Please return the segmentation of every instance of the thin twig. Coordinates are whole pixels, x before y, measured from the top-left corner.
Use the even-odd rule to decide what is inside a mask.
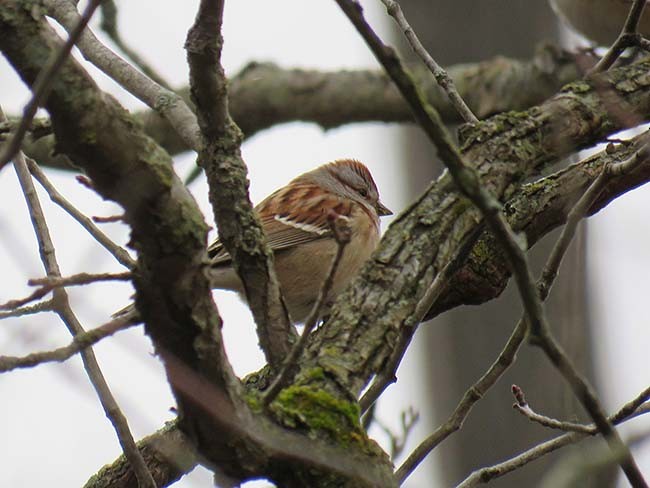
[[[537,293],[526,255],[519,242],[519,237],[515,235],[501,212],[501,204],[482,186],[475,170],[466,164],[448,132],[445,128],[437,112],[423,100],[414,81],[406,72],[401,61],[394,50],[385,45],[364,19],[361,6],[354,0],[336,0],[339,5],[364,39],[375,56],[385,69],[412,109],[418,122],[438,150],[440,158],[446,166],[458,187],[482,213],[486,221],[504,249],[516,280],[522,301],[532,326],[537,329],[546,327],[546,317]]]
[[[130,272],[122,273],[101,273],[97,274],[81,273],[66,277],[53,276],[45,278],[27,280],[30,286],[41,286],[27,297],[20,299],[12,300],[0,305],[0,310],[11,310],[22,306],[30,302],[41,298],[54,289],[60,287],[84,285],[101,281],[129,280],[132,276]]]
[[[116,431],[119,442],[136,475],[140,488],[156,488],[155,483],[136,445],[128,425],[127,419],[121,411],[107,384],[91,348],[81,350],[81,356],[84,367],[92,385],[96,392],[107,417]],[[15,154],[14,161],[14,167],[25,198],[32,223],[37,239],[40,256],[48,277],[62,277],[56,257],[54,248],[40,202],[25,159],[22,153],[19,149]],[[55,288],[52,299],[55,311],[66,326],[73,337],[85,332],[71,308],[67,293],[64,288]],[[0,121],[6,120],[4,113],[0,107]]]
[[[131,272],[124,272],[120,273],[80,273],[65,277],[52,277],[31,279],[27,281],[30,286],[38,286],[47,287],[51,289],[64,286],[75,286],[88,284],[103,281],[122,281],[131,279],[132,275]]]
[[[135,324],[129,320],[124,318],[118,318],[91,330],[75,335],[70,344],[53,350],[34,353],[20,357],[4,356],[0,356],[0,373],[8,372],[15,369],[32,367],[49,362],[63,362],[84,349],[121,330],[134,326]]]
[[[482,185],[476,171],[465,163],[458,149],[444,126],[438,113],[424,101],[413,79],[406,72],[397,54],[383,43],[365,20],[361,6],[356,0],[336,0],[402,94],[412,109],[417,121],[438,150],[439,156],[446,166],[459,189],[479,209],[490,228],[504,250],[512,271],[525,311],[531,337],[536,338],[550,360],[571,386],[575,394],[598,426],[613,451],[622,453],[620,465],[633,487],[647,487],[645,481],[630,451],[617,432],[607,420],[597,398],[584,378],[578,373],[552,336],[546,315],[536,287],[524,248],[503,215],[500,202]]]
[[[92,218],[93,222],[98,223],[103,223],[101,224],[109,223],[124,222],[125,220],[125,215],[123,214],[117,214],[119,215],[103,216],[93,216]]]
[[[595,73],[605,71],[611,67],[624,51],[626,48],[637,45],[646,49],[647,43],[640,34],[637,34],[638,24],[645,8],[647,0],[634,0],[620,34],[614,43],[603,57],[589,73]]]
[[[289,383],[297,359],[306,347],[308,338],[320,318],[322,309],[328,297],[338,268],[345,249],[351,238],[351,229],[346,217],[339,215],[335,215],[330,218],[329,222],[337,245],[337,249],[326,278],[322,284],[317,298],[308,317],[305,322],[303,332],[298,341],[294,346],[284,362],[280,371],[271,385],[268,389],[263,398],[263,402],[264,406],[268,406],[276,398],[279,393]]]
[[[522,389],[516,385],[512,385],[511,389],[516,401],[513,405],[513,408],[532,421],[549,428],[561,430],[567,432],[574,432],[591,433],[591,427],[573,422],[561,421],[538,413],[533,410],[527,402]]]
[[[144,74],[140,72],[100,42],[91,31],[87,30],[79,38],[77,45],[84,57],[136,97],[168,120],[176,132],[187,146],[192,149],[198,151],[200,147],[199,130],[195,115],[185,102],[179,95],[159,84]],[[69,0],[44,0],[43,2],[51,16],[70,33],[79,18],[77,10]]]
[[[434,448],[459,429],[470,412],[473,406],[498,380],[514,361],[516,354],[526,335],[527,324],[523,316],[519,321],[499,356],[484,375],[467,390],[447,421],[422,442],[409,456],[396,472],[397,479],[403,482]],[[641,149],[625,162],[614,165],[606,165],[601,173],[587,189],[573,208],[567,218],[567,222],[546,263],[537,284],[541,300],[545,300],[556,277],[563,257],[577,229],[579,222],[586,214],[603,189],[607,181],[607,175],[612,174],[619,170],[608,169],[612,166],[629,170],[633,167],[629,161],[633,160],[638,162],[640,154],[645,154],[648,145],[643,145]]]
[[[525,320],[520,320],[499,355],[490,367],[465,393],[447,420],[422,442],[416,447],[395,473],[400,485],[426,457],[430,452],[452,434],[460,429],[473,407],[500,378],[514,361],[517,353],[526,336],[526,324]]]
[[[406,19],[400,6],[396,0],[381,0],[385,6],[388,14],[394,19],[403,32],[416,55],[421,59],[434,76],[437,83],[447,95],[451,103],[466,123],[477,123],[478,119],[467,105],[458,92],[453,81],[446,71],[435,61],[420,41],[415,32]]]
[[[119,32],[117,14],[118,10],[114,0],[103,0],[100,11],[101,15],[100,27],[123,53],[148,77],[159,85],[167,89],[171,89],[169,84],[163,78],[153,67],[123,40]]]
[[[590,434],[585,433],[573,432],[567,433],[533,447],[504,462],[476,470],[460,483],[456,488],[471,488],[483,483],[487,483],[494,479],[502,476],[522,467],[529,463],[538,459],[543,456],[566,446],[580,441],[591,435],[596,435],[600,432],[596,426],[592,424]],[[611,423],[617,425],[625,421],[650,412],[650,403],[640,405],[632,412],[628,411],[624,416],[622,413],[623,409],[619,410],[616,414],[609,417]]]
[[[50,299],[33,305],[22,307],[16,308],[12,310],[4,312],[0,312],[0,320],[6,318],[17,317],[34,314],[46,311],[53,311],[54,306],[52,300]]]
[[[48,60],[33,85],[31,98],[23,110],[23,116],[12,138],[0,155],[0,170],[16,155],[20,148],[23,140],[39,107],[47,97],[52,83],[58,71],[67,59],[73,47],[79,38],[102,0],[91,0],[81,16],[69,33],[69,37],[61,48],[52,56]],[[5,116],[1,117],[6,120]]]
[[[648,486],[629,449],[607,418],[603,408],[591,386],[585,377],[577,371],[569,358],[554,337],[548,327],[537,328],[531,324],[530,331],[531,343],[538,346],[544,351],[551,362],[570,385],[575,395],[592,418],[612,450],[616,455],[620,465],[632,487],[644,487]],[[604,181],[610,172],[617,173],[628,171],[647,160],[648,154],[648,145],[646,144],[630,158],[619,165],[608,165],[604,168],[603,173],[594,183],[590,189],[588,197],[596,198],[604,185]],[[577,225],[579,217],[570,215],[567,227],[571,224]],[[556,246],[564,245],[568,247],[568,242],[562,243],[565,237],[564,231]],[[580,211],[584,211],[591,206],[583,202],[584,206]],[[609,169],[613,166],[620,166],[616,169]],[[551,257],[555,255],[555,248]],[[598,185],[602,185],[599,190]],[[557,263],[559,267],[559,258]]]
[[[390,458],[394,460],[401,455],[409,436],[419,419],[419,413],[412,407],[408,407],[407,411],[402,411],[400,415],[400,432],[396,434],[392,430],[377,419],[376,422],[379,427],[386,435],[389,439],[391,445],[390,450]]]
[[[81,212],[64,197],[63,197],[49,180],[44,172],[34,160],[26,158],[30,172],[48,194],[51,200],[69,214],[74,219],[101,245],[120,263],[129,269],[134,269],[135,262],[126,250],[115,243],[94,224],[91,219]]]

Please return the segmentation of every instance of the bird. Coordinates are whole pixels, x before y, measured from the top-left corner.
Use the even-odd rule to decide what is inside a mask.
[[[350,239],[344,250],[329,293],[324,302],[328,305],[355,276],[377,246],[380,236],[380,217],[393,214],[380,200],[377,186],[368,168],[362,163],[353,159],[341,159],[320,166],[295,178],[260,202],[255,208],[274,256],[275,269],[282,294],[291,319],[296,323],[304,323],[316,301],[323,282],[326,278],[338,245],[328,222],[332,215],[340,216],[346,219],[351,232]],[[245,301],[243,285],[232,266],[232,259],[218,238],[207,248],[210,261],[208,274],[212,288],[236,291]]]
[[[599,46],[609,46],[615,41],[622,29],[633,2],[633,0],[550,0],[550,4],[557,15],[576,32]],[[646,37],[650,35],[650,9],[646,6],[639,23],[638,32]]]
[[[259,218],[274,257],[275,269],[281,291],[291,320],[296,324],[303,323],[310,313],[318,297],[322,285],[328,274],[338,246],[329,223],[333,216],[344,218],[351,238],[345,247],[328,294],[323,301],[328,306],[358,272],[377,246],[380,236],[380,217],[393,214],[380,200],[377,187],[369,170],[363,163],[353,159],[340,159],[320,166],[295,178],[260,202],[254,209]],[[232,265],[232,259],[219,238],[208,247],[207,274],[212,288],[235,291],[245,301],[244,287]],[[137,321],[137,311],[132,304],[113,314],[113,318],[127,318]]]

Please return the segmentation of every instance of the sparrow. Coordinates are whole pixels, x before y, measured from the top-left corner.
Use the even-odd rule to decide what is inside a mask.
[[[551,6],[557,15],[576,32],[599,46],[609,46],[615,41],[622,29],[632,4],[634,0],[550,0]],[[650,9],[646,6],[640,20],[638,28],[639,33],[646,37],[650,36]]]
[[[364,164],[352,159],[342,159],[318,167],[293,179],[285,186],[272,193],[255,207],[274,257],[275,268],[281,291],[291,319],[297,323],[302,323],[310,313],[325,279],[338,246],[328,222],[332,214],[346,218],[351,232],[351,238],[344,251],[325,304],[331,303],[357,273],[376,247],[380,237],[380,217],[393,214],[390,210],[380,202],[377,187],[370,172]],[[232,266],[231,258],[218,238],[208,249],[210,264],[208,274],[212,288],[236,291],[245,300],[243,286]]]
[[[274,255],[275,270],[287,309],[292,320],[296,323],[303,323],[310,313],[329,270],[338,245],[334,237],[329,223],[332,216],[345,218],[350,232],[350,239],[345,248],[334,277],[330,292],[323,302],[329,305],[358,272],[378,244],[380,236],[380,224],[379,217],[391,215],[392,211],[381,203],[376,185],[369,170],[361,162],[351,159],[343,159],[326,164],[299,176],[266,198],[255,207],[266,235],[268,244]],[[212,288],[236,291],[245,302],[244,288],[232,265],[231,258],[218,238],[208,248],[209,263],[207,272]],[[132,304],[114,313],[113,317],[130,316],[133,321],[137,319],[136,307]]]

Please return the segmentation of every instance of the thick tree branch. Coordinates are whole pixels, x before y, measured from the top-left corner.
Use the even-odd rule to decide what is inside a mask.
[[[0,153],[0,170],[21,150],[23,140],[34,116],[47,97],[56,76],[77,41],[80,37],[102,0],[92,0],[87,5],[82,16],[79,16],[75,23],[71,26],[68,39],[61,47],[48,58],[32,87],[32,96],[24,108],[20,122],[10,141]],[[3,122],[6,117],[3,115]]]
[[[169,486],[196,467],[198,463],[198,455],[192,443],[179,428],[178,421],[169,422],[155,433],[139,441],[137,445],[158,487]],[[121,456],[113,463],[103,467],[87,481],[83,488],[137,488],[137,480],[125,457]]]
[[[230,118],[227,95],[227,85],[220,59],[222,46],[221,29],[223,2],[202,1],[195,22],[188,34],[185,46],[187,51],[193,99],[196,105],[203,140],[198,162],[206,172],[210,189],[210,197],[221,240],[233,259],[233,264],[243,283],[247,299],[257,326],[257,332],[261,347],[271,368],[277,369],[289,353],[296,333],[289,321],[273,266],[272,254],[266,243],[261,225],[248,196],[247,168],[241,156],[240,147],[242,136],[239,129]]]
[[[352,123],[377,121],[410,123],[414,120],[406,104],[383,71],[375,70],[340,71],[325,71],[298,69],[286,69],[270,63],[251,63],[229,81],[229,108],[233,118],[247,137],[278,124],[296,121],[312,122],[326,129]],[[508,110],[523,110],[542,101],[556,93],[562,86],[581,77],[581,70],[575,56],[549,46],[540,48],[530,60],[523,61],[500,57],[481,62],[451,66],[447,70],[459,93],[478,117],[482,118]],[[172,155],[189,149],[166,119],[154,111],[148,110],[136,114],[148,133]],[[462,121],[444,93],[433,80],[425,67],[413,65],[409,69],[423,89],[426,98],[440,113],[447,123],[456,123]],[[42,164],[55,167],[71,168],[65,155],[53,155],[54,136],[46,136],[34,142],[26,141],[26,153]],[[189,87],[177,92],[189,101]]]
[[[526,233],[527,242],[531,245],[548,232],[565,222],[568,214],[584,191],[603,171],[604,165],[628,159],[645,141],[648,136],[640,135],[630,144],[618,145],[536,182],[524,185],[506,205],[510,223],[515,229]],[[435,301],[431,313],[438,314],[461,303],[481,303],[497,296],[503,289],[508,281],[509,271],[501,250],[486,230],[474,247],[467,262],[454,276],[453,281],[440,292],[439,299]],[[482,397],[482,392],[494,382],[508,365],[525,336],[525,325],[519,325],[508,342],[508,346],[487,374],[468,392],[450,418],[454,419],[437,434],[440,440],[461,426],[459,420],[469,413],[469,407]],[[617,177],[609,182],[589,211],[593,214],[627,191],[650,180],[650,165],[645,165],[628,174]],[[401,330],[401,337],[412,337]],[[492,274],[497,276],[492,280]]]
[[[104,95],[74,60],[68,59],[62,66],[45,105],[50,114],[59,147],[79,166],[86,170],[98,192],[120,203],[125,209],[125,218],[133,228],[132,241],[139,253],[134,282],[137,293],[136,302],[157,350],[165,359],[184,363],[199,375],[205,375],[211,383],[226,388],[236,381],[228,367],[219,332],[220,321],[211,298],[210,288],[203,271],[206,254],[207,228],[193,199],[172,171],[168,155],[139,130],[127,113],[111,98]],[[24,2],[8,1],[0,9],[0,48],[22,78],[30,86],[34,83],[42,64],[60,44],[60,40],[43,19],[36,17]],[[178,386],[170,371],[170,379],[174,389]],[[192,433],[192,425],[183,425]],[[220,442],[229,441],[224,434]]]
[[[391,350],[398,332],[394,327],[411,314],[421,295],[446,263],[469,250],[480,232],[478,214],[457,194],[448,175],[444,175],[430,187],[424,195],[393,223],[386,233],[380,246],[355,282],[340,296],[324,334],[307,350],[311,354],[304,365],[320,365],[337,380],[326,386],[348,397],[355,397],[371,376],[380,369]],[[520,180],[535,174],[550,163],[579,148],[584,147],[621,128],[622,120],[610,115],[600,95],[603,86],[612,94],[636,109],[636,116],[647,119],[650,109],[650,92],[645,71],[648,67],[647,62],[611,72],[568,89],[542,105],[524,113],[498,115],[465,133],[463,151],[465,159],[477,168],[487,189],[500,198],[509,198]],[[367,299],[373,303],[371,314],[362,306]],[[326,356],[322,354],[323,349],[331,352]],[[363,346],[357,337],[364,337]],[[408,235],[408,246],[403,240]]]

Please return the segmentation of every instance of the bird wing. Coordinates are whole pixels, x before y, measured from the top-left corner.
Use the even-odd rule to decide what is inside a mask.
[[[261,222],[270,248],[274,252],[331,236],[331,231],[328,220],[328,214],[332,212],[339,215],[348,216],[352,213],[352,203],[330,193],[324,193],[314,185],[302,185],[296,189],[295,185],[291,191],[291,200],[285,199],[286,188],[277,191],[259,204],[255,209],[260,216]],[[230,256],[225,249],[221,241],[218,239],[209,247],[208,252],[213,264],[218,265],[230,262]],[[299,206],[291,203],[302,202]]]

